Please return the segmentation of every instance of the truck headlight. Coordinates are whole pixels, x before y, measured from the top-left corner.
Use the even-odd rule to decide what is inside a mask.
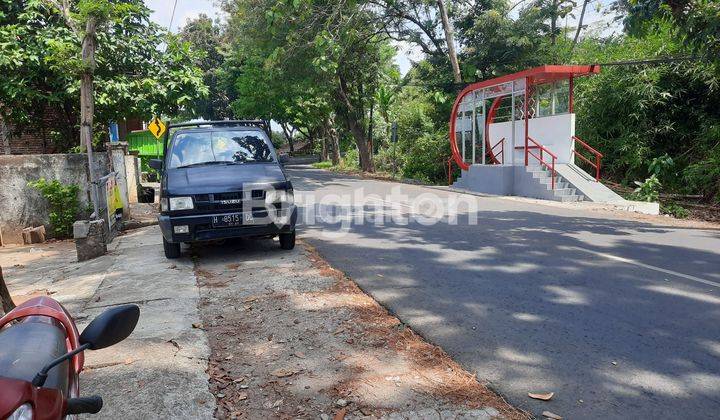
[[[271,205],[277,203],[293,204],[294,200],[294,195],[292,190],[276,190],[272,191],[268,191],[266,195],[266,204]]]
[[[160,202],[161,212],[165,212],[169,211],[169,202],[168,198],[164,197],[160,199]]]
[[[194,208],[192,197],[170,197],[169,200],[169,205],[170,211],[189,210]]]
[[[31,405],[26,403],[17,408],[13,413],[11,413],[7,420],[32,420],[33,416],[33,411]]]

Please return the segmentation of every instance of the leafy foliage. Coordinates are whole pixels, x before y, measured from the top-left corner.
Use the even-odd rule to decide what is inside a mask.
[[[633,195],[633,199],[640,201],[655,202],[659,201],[659,195],[660,189],[662,185],[659,180],[657,176],[653,174],[643,182],[635,181],[637,187],[634,191]]]
[[[99,124],[132,116],[146,117],[152,114],[172,114],[193,106],[195,97],[208,94],[202,79],[202,73],[193,63],[197,54],[188,45],[150,21],[150,12],[141,0],[129,0],[121,3],[83,0],[74,2],[73,14],[80,19],[87,15],[106,14],[107,20],[98,32],[97,66],[94,73],[96,85],[95,122]],[[0,72],[4,75],[0,80],[0,116],[16,129],[16,133],[45,130],[50,132],[60,150],[67,150],[76,145],[79,117],[79,74],[83,68],[80,52],[80,40],[68,27],[59,13],[48,6],[48,2],[40,0],[0,0]],[[55,117],[49,127],[37,124],[49,114]]]
[[[43,178],[28,183],[29,186],[40,191],[43,196],[48,202],[50,211],[49,218],[51,229],[55,237],[60,238],[67,238],[72,236],[72,231],[73,225],[81,211],[80,206],[80,202],[78,196],[80,189],[77,184],[64,185],[57,180],[49,181]]]
[[[201,14],[196,18],[187,22],[180,33],[180,38],[191,45],[192,49],[197,53],[193,58],[194,64],[202,70],[204,83],[208,88],[208,95],[195,97],[192,106],[194,116],[200,116],[207,120],[219,120],[233,116],[229,104],[231,100],[225,85],[226,81],[222,66],[225,60],[223,49],[224,34],[219,23],[215,22],[205,14]]]

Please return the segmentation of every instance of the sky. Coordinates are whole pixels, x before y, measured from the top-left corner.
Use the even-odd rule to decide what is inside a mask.
[[[216,0],[145,0],[146,5],[153,11],[151,18],[160,25],[167,27],[172,23],[171,31],[176,32],[185,24],[188,19],[192,19],[203,13],[211,17],[223,17]],[[613,0],[591,0],[588,5],[585,20],[591,30],[600,32],[607,35],[620,29],[617,24],[608,28],[609,18],[598,11],[598,7],[604,7]],[[412,66],[412,62],[416,62],[422,59],[422,53],[419,48],[403,42],[397,43],[398,53],[395,59],[402,75],[406,74]],[[568,16],[567,21],[562,24],[572,27],[576,26],[577,17]],[[172,17],[172,10],[175,2],[177,2],[174,17]],[[528,0],[517,0],[524,2]],[[579,16],[579,7],[577,12]]]

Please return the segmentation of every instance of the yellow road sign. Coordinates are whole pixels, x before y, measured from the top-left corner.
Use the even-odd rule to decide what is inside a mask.
[[[148,126],[148,130],[159,140],[162,137],[166,130],[165,124],[156,116],[150,123]]]

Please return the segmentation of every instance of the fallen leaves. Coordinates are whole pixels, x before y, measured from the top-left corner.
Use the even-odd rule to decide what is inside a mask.
[[[554,395],[553,391],[548,393],[528,393],[528,396],[531,398],[544,401],[549,401]]]
[[[543,411],[542,414],[543,417],[555,420],[562,420],[562,417],[556,414],[549,411]]]
[[[281,378],[292,376],[300,372],[300,370],[299,369],[289,368],[279,368],[272,371],[271,374],[272,375],[276,377]]]
[[[333,418],[333,420],[344,420],[346,415],[347,409],[345,408],[343,408],[337,412]]]

